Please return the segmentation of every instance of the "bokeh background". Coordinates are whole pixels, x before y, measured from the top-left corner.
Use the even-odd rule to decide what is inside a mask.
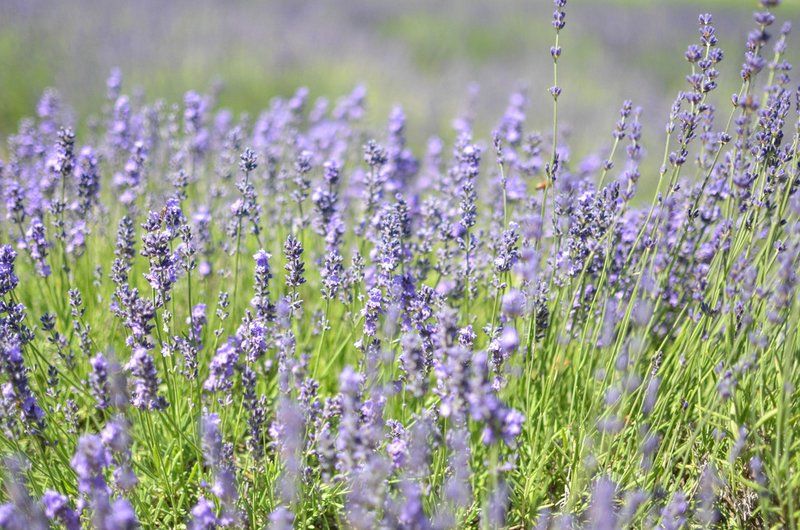
[[[109,1],[0,0],[0,141],[13,132],[20,118],[31,114],[44,87],[55,86],[81,119],[101,108],[105,92],[105,79],[114,65],[123,69],[125,92],[142,91],[147,99],[162,98],[177,102],[188,89],[204,90],[222,82],[221,104],[236,111],[258,112],[274,95],[289,95],[299,86],[307,86],[313,95],[339,96],[361,82],[369,89],[370,120],[379,128],[392,104],[400,103],[408,114],[411,143],[422,142],[431,133],[447,130],[454,115],[465,109],[474,85],[479,87],[475,100],[477,126],[489,134],[514,88],[526,87],[531,98],[530,127],[548,130],[551,117],[546,89],[551,85],[551,0],[270,0],[161,0]],[[738,75],[746,32],[753,26],[752,13],[757,7],[756,0],[570,0],[562,44],[565,51],[560,65],[563,121],[576,144],[589,146],[612,127],[619,104],[627,97],[644,107],[645,141],[661,139],[664,120],[676,91],[683,87],[688,66],[682,56],[687,44],[697,41],[697,14],[713,12],[721,44],[726,52],[718,101],[722,104],[739,85]],[[777,12],[781,20],[800,20],[800,0],[785,0]],[[790,46],[790,60],[797,62],[800,46],[796,39]]]

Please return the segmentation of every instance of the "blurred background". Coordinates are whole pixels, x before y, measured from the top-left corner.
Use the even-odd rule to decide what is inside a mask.
[[[290,95],[298,86],[307,86],[313,95],[339,96],[361,82],[368,88],[371,126],[380,127],[392,105],[400,103],[408,113],[411,142],[420,143],[431,133],[448,128],[454,116],[465,109],[474,85],[479,87],[475,100],[477,130],[486,137],[504,110],[510,91],[526,87],[531,100],[528,126],[547,130],[551,123],[551,104],[545,90],[553,83],[549,49],[552,42],[552,0],[268,0],[171,0],[108,1],[0,0],[0,141],[13,132],[20,118],[31,114],[44,87],[55,86],[81,119],[100,110],[105,94],[105,79],[113,66],[122,68],[125,93],[141,89],[147,99],[162,98],[177,102],[188,89],[207,90],[216,82],[222,83],[221,104],[236,111],[258,112],[273,95]],[[645,140],[661,140],[664,121],[676,91],[683,88],[688,66],[682,55],[687,45],[697,41],[697,14],[712,12],[725,56],[717,101],[724,104],[738,87],[744,40],[753,23],[757,0],[569,0],[566,28],[562,35],[563,56],[560,65],[563,120],[577,143],[606,143],[598,134],[611,130],[620,104],[627,98],[644,107]],[[800,19],[800,0],[785,0],[776,13],[780,21]],[[797,64],[800,47],[796,39],[789,45],[789,60]]]

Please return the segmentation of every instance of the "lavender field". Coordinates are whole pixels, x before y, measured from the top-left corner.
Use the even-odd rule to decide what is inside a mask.
[[[108,40],[107,54],[125,47],[124,33],[99,24],[109,6],[83,0],[83,12],[10,0],[1,10],[0,56],[10,76],[0,110],[0,402],[0,529],[435,529],[800,528],[800,290],[800,89],[789,62],[799,54],[790,23],[800,11],[793,1],[759,0],[732,11],[717,0],[659,31],[655,5],[644,27],[635,28],[642,5],[619,4],[603,16],[587,2],[506,2],[500,7],[447,4],[449,26],[435,10],[406,17],[384,4],[342,7],[316,37],[325,42],[349,19],[355,36],[341,50],[341,70],[328,58],[307,68],[280,70],[297,45],[264,52],[283,77],[234,79],[232,92],[214,81],[186,90],[168,74],[171,54],[184,54],[179,30],[171,52],[153,37],[92,86],[91,77],[103,59],[42,59],[59,48],[58,36]],[[257,19],[276,27],[293,16],[325,26],[327,4],[311,16],[279,3],[222,8],[203,4],[190,19],[242,31],[197,46],[200,67],[220,47],[219,66],[243,41],[259,47]],[[408,41],[412,66],[370,80],[350,75],[360,56],[368,66],[392,34]],[[528,64],[533,83],[515,83],[513,49],[528,23],[548,38]],[[590,70],[568,66],[591,47],[591,30],[623,43]],[[507,41],[475,32],[483,15],[488,25],[516,18]],[[144,1],[154,25],[182,19],[184,3],[158,10]],[[656,72],[647,49],[679,50]],[[285,34],[325,56],[308,30]],[[461,77],[483,72],[484,93]],[[632,30],[627,37],[614,34],[620,19]],[[27,59],[17,54],[17,42],[34,48]],[[43,78],[57,87],[30,94]],[[62,20],[63,35],[45,30]]]

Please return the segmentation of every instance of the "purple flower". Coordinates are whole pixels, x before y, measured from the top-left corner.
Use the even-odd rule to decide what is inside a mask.
[[[387,161],[387,156],[385,150],[373,140],[369,140],[364,147],[364,161],[372,168],[376,168],[384,165]]]
[[[526,299],[524,294],[518,289],[512,289],[503,295],[501,306],[503,314],[509,317],[514,318],[524,315],[526,311]]]
[[[335,248],[326,253],[324,261],[323,267],[320,271],[322,282],[322,295],[327,301],[335,298],[344,280],[344,275],[343,258],[337,249]]]
[[[130,372],[133,386],[131,398],[131,403],[134,407],[145,410],[159,410],[167,407],[168,404],[165,398],[158,395],[158,389],[160,382],[153,358],[147,349],[141,346],[135,346],[132,355],[125,367]]]
[[[90,360],[91,371],[89,375],[89,381],[92,393],[96,401],[96,407],[101,410],[107,408],[110,403],[110,392],[108,378],[108,363],[102,353],[99,353]]]
[[[677,530],[684,527],[687,520],[686,516],[689,508],[685,495],[681,492],[676,492],[672,497],[667,505],[661,510],[661,524],[660,528],[664,530]]]
[[[114,501],[110,509],[110,512],[105,520],[105,528],[120,530],[135,530],[139,527],[139,523],[132,505],[125,499],[120,498]]]
[[[211,361],[209,367],[209,375],[204,383],[203,387],[206,391],[213,392],[218,392],[227,390],[231,388],[233,384],[233,380],[234,370],[239,359],[239,345],[234,338],[231,338],[218,348]]]
[[[553,16],[553,20],[552,24],[556,31],[557,32],[565,27],[565,14],[564,9],[567,3],[567,0],[554,0],[555,10]]]
[[[24,462],[16,457],[6,457],[3,462],[5,478],[5,493],[9,502],[0,506],[0,528],[12,530],[47,530],[49,526],[47,518],[40,505],[31,498],[24,480]]]
[[[55,172],[60,173],[62,179],[72,174],[75,166],[74,144],[75,140],[75,135],[73,130],[69,128],[61,128],[58,132],[58,140],[56,144],[55,155],[52,168]]]
[[[110,454],[99,436],[88,434],[80,437],[77,444],[76,451],[71,461],[71,465],[78,478],[78,490],[87,496],[108,495],[108,487],[102,474],[111,461]]]
[[[127,216],[123,216],[119,223],[117,231],[117,237],[115,249],[115,260],[112,266],[112,279],[119,287],[128,282],[128,274],[136,254],[134,247],[135,235],[133,221]]]
[[[178,277],[179,255],[171,249],[172,242],[178,235],[180,227],[185,223],[185,219],[176,200],[171,198],[162,212],[150,212],[145,223],[141,224],[145,231],[142,237],[143,246],[140,252],[142,256],[147,257],[150,265],[145,277],[157,296],[156,301],[159,307],[171,299],[171,290]]]
[[[520,343],[519,337],[516,330],[512,327],[505,327],[500,334],[498,340],[498,344],[500,351],[503,355],[504,358],[507,358],[516,351]]]
[[[127,338],[126,343],[132,347],[140,346],[146,349],[153,349],[153,341],[149,334],[153,330],[156,310],[152,300],[142,298],[139,294],[138,289],[132,289],[127,285],[123,285],[116,290],[115,295],[116,300],[112,304],[112,311],[123,320],[125,326],[131,331],[131,335]]]
[[[103,443],[109,450],[117,467],[114,471],[114,476],[117,487],[122,491],[128,491],[134,488],[138,482],[132,468],[132,456],[131,452],[132,442],[130,431],[130,425],[127,419],[123,415],[118,415],[107,423],[100,435]]]
[[[16,253],[10,245],[2,245],[0,248],[0,296],[4,296],[13,290],[18,285],[19,281],[14,271],[14,265],[16,257]]]
[[[269,261],[272,256],[262,249],[257,252],[253,257],[255,261],[255,277],[254,282],[255,292],[251,304],[256,311],[256,315],[260,318],[270,321],[274,319],[275,309],[274,305],[270,299],[269,281],[272,277],[272,275]]]
[[[294,524],[295,518],[293,513],[287,508],[282,506],[275,509],[270,515],[268,529],[271,530],[290,530],[294,528]]]
[[[476,145],[463,142],[457,154],[456,178],[460,186],[460,199],[461,223],[468,229],[475,225],[477,215],[475,181],[479,173],[479,167],[481,159],[481,149]]]
[[[615,486],[613,482],[606,477],[601,477],[595,481],[592,491],[592,497],[588,515],[590,527],[597,530],[615,530],[617,527],[617,516],[614,503],[615,493]]]
[[[280,398],[277,405],[275,421],[271,427],[270,432],[279,451],[282,469],[279,479],[279,487],[278,494],[281,501],[288,505],[292,505],[298,498],[298,492],[302,482],[302,471],[303,459],[301,451],[305,444],[305,437],[306,423],[300,405],[289,398]]]
[[[489,379],[487,358],[485,352],[479,352],[473,359],[472,372],[468,381],[464,399],[469,407],[470,417],[483,425],[483,442],[487,444],[494,444],[501,440],[507,444],[513,445],[517,436],[521,433],[521,429],[525,419],[521,413],[504,405],[497,396]]]
[[[301,243],[293,235],[289,235],[284,245],[284,254],[286,261],[284,268],[286,272],[285,282],[288,287],[296,289],[306,281],[304,275],[304,264],[302,260],[303,248]]]
[[[32,259],[36,264],[37,271],[41,277],[48,277],[51,273],[51,269],[47,262],[49,244],[46,238],[44,226],[39,218],[33,218],[30,225],[25,234],[26,238],[26,247]]]
[[[201,445],[206,466],[210,468],[214,477],[211,491],[218,499],[222,507],[222,514],[220,518],[220,526],[234,524],[239,518],[239,514],[235,504],[238,497],[236,486],[234,470],[226,455],[230,450],[223,442],[220,426],[220,419],[217,414],[203,414],[200,425]]]
[[[7,382],[2,385],[2,393],[7,400],[14,403],[27,430],[34,434],[40,434],[45,426],[45,415],[30,387],[29,372],[24,362],[22,345],[20,341],[20,335],[11,330],[0,328],[0,371],[7,376]],[[10,315],[5,318],[0,318],[3,328],[9,323],[4,321],[14,316]]]
[[[243,172],[248,173],[254,171],[258,166],[257,162],[258,160],[257,154],[250,148],[246,148],[240,156],[240,168]]]
[[[377,331],[378,320],[382,311],[383,297],[381,290],[377,287],[374,287],[368,291],[368,297],[364,307],[364,332],[366,336],[373,337],[376,335]]]
[[[128,530],[138,528],[138,522],[133,509],[128,501],[121,498],[112,502],[110,495],[111,491],[104,478],[104,471],[112,462],[111,454],[102,440],[100,436],[88,434],[80,437],[75,454],[71,461],[71,465],[78,478],[78,489],[81,494],[88,498],[94,524],[97,528],[110,528]]]
[[[509,224],[509,228],[502,233],[501,240],[497,246],[496,255],[493,262],[495,269],[498,273],[508,272],[516,263],[518,259],[518,252],[517,245],[519,238],[517,231],[517,225],[513,222]]]
[[[188,525],[189,530],[216,530],[220,525],[220,521],[215,512],[214,505],[205,498],[201,496],[191,511],[191,519]]]
[[[184,131],[191,142],[190,148],[194,155],[202,155],[209,147],[210,140],[209,136],[209,132],[205,125],[208,103],[207,99],[195,92],[189,90],[184,97]]]
[[[100,183],[99,164],[99,159],[92,147],[86,146],[81,149],[77,160],[76,173],[77,179],[78,207],[77,211],[82,217],[87,215],[99,202]]]
[[[254,151],[247,149],[240,155],[240,165],[243,175],[235,184],[241,196],[230,205],[230,212],[232,216],[229,221],[227,232],[230,237],[238,242],[241,237],[244,219],[249,220],[251,233],[258,239],[261,232],[261,206],[257,199],[255,188],[251,180],[251,173],[257,168],[257,157]],[[238,247],[234,247],[231,252],[238,252]]]
[[[67,497],[52,490],[48,490],[44,494],[41,501],[44,508],[45,515],[51,520],[60,522],[68,530],[80,530],[81,527],[79,514],[69,507],[69,503]]]
[[[122,84],[122,73],[120,69],[114,66],[111,70],[106,80],[107,96],[108,100],[113,102],[119,97]]]
[[[199,303],[192,307],[190,316],[187,319],[186,323],[190,325],[189,336],[190,341],[197,350],[203,349],[202,340],[203,327],[207,324],[207,315],[206,317],[207,306],[203,303]]]

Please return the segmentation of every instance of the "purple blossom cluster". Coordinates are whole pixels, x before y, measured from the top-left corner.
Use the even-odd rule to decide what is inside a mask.
[[[698,41],[688,46],[686,82],[669,111],[663,157],[647,167],[639,107],[625,100],[600,150],[580,159],[558,126],[560,41],[567,24],[567,0],[555,0],[551,133],[531,129],[529,94],[515,91],[492,135],[481,135],[469,109],[454,121],[454,132],[428,139],[425,152],[416,155],[402,106],[393,107],[382,131],[363,125],[367,95],[361,86],[333,103],[301,89],[251,117],[219,108],[216,93],[189,92],[176,105],[129,95],[118,69],[108,78],[108,104],[85,135],[55,91],[47,90],[31,118],[10,139],[0,173],[6,223],[0,227],[0,448],[7,460],[0,528],[277,528],[576,528],[792,527],[798,523],[797,417],[800,232],[800,94],[784,58],[791,27],[774,30],[776,0],[764,0],[744,49],[740,89],[730,99],[718,97],[723,59],[712,15],[698,17]]]

